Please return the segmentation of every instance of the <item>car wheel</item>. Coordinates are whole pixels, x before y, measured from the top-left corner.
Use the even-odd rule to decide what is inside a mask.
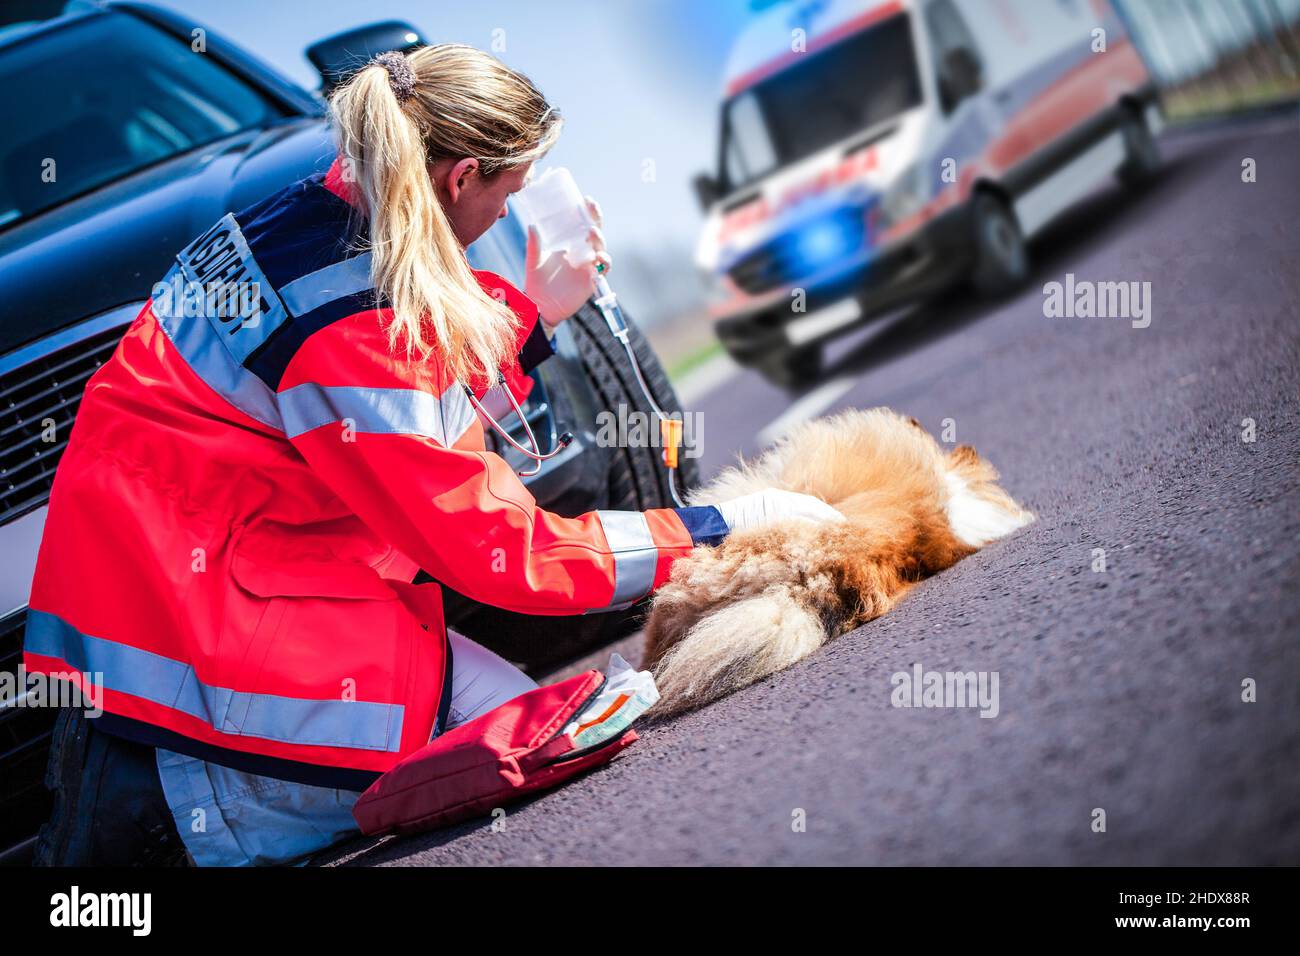
[[[1125,109],[1120,127],[1125,149],[1126,158],[1117,171],[1117,177],[1126,188],[1137,188],[1150,182],[1161,166],[1160,150],[1143,114],[1135,109]]]
[[[791,390],[800,388],[814,382],[822,372],[822,351],[820,345],[784,348],[762,358],[756,366],[758,370],[769,382],[780,387]]]
[[[979,192],[974,197],[973,216],[975,251],[975,264],[971,274],[971,282],[981,294],[992,297],[1002,296],[1016,289],[1028,278],[1029,270],[1028,254],[1024,238],[1015,214],[1001,198],[990,192]]]
[[[578,615],[526,615],[482,604],[448,591],[448,625],[537,676],[630,634],[642,626],[649,608],[649,597],[623,611]],[[589,303],[566,322],[579,351],[582,366],[600,407],[616,411],[621,403],[630,412],[644,412],[653,422],[653,412],[638,386],[634,370],[621,343],[614,338],[598,310]],[[611,448],[607,503],[593,503],[591,507],[638,511],[676,506],[669,491],[667,470],[661,460],[662,449],[652,446]],[[655,353],[637,326],[629,319],[629,340],[654,399],[666,413],[681,412],[679,401]],[[678,491],[682,494],[699,482],[697,459],[680,456],[678,472]]]

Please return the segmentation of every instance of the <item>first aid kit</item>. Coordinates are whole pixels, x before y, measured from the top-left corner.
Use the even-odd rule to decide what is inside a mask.
[[[363,793],[352,809],[361,831],[369,835],[421,832],[483,815],[530,794],[556,786],[585,771],[608,762],[638,739],[629,725],[659,698],[651,674],[634,670],[618,655],[612,657],[608,677],[594,668],[554,684],[539,687],[437,737],[386,772]]]

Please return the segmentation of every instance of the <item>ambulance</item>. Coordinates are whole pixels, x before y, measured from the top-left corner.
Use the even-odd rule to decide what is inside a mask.
[[[1158,172],[1161,117],[1152,81],[1116,9],[1105,0],[806,0],[768,3],[740,35],[727,65],[716,171],[694,180],[707,217],[696,260],[711,279],[710,311],[719,339],[733,358],[785,387],[797,386],[817,377],[824,342],[872,319],[967,280],[982,294],[1004,295],[1029,278],[1027,242],[1055,217],[1113,175],[1134,187]]]

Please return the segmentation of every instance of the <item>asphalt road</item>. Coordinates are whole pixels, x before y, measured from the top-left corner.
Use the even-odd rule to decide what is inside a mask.
[[[359,841],[337,860],[345,865],[548,864],[1240,864],[1300,862],[1300,233],[1300,122],[1295,115],[1166,136],[1167,170],[1159,184],[1134,198],[1107,187],[1059,223],[1035,246],[1036,278],[1017,299],[992,307],[959,295],[860,337],[795,411],[887,405],[914,416],[936,434],[953,418],[958,441],[973,444],[1002,471],[1007,488],[1039,515],[1037,523],[920,586],[894,612],[832,643],[804,663],[701,712],[647,728],[640,743],[608,767],[511,810],[497,831],[481,821],[405,840]],[[791,399],[744,372],[694,403],[704,415],[706,474],[761,446],[761,430],[790,410]],[[1079,279],[1150,281],[1151,326],[1137,330],[1125,319],[1048,319],[1042,285],[1069,272]],[[989,720],[970,709],[908,709],[891,707],[891,676],[918,663],[927,671],[997,671],[1000,713]],[[1245,157],[1256,160],[1257,182],[1240,181]],[[1106,571],[1093,572],[1094,548],[1106,549]],[[1245,679],[1256,682],[1256,702],[1241,701]],[[1246,417],[1255,420],[1255,442],[1241,440]],[[1094,832],[1095,808],[1105,810],[1105,832]]]

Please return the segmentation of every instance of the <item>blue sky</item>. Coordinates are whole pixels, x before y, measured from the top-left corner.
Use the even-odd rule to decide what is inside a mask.
[[[569,166],[583,189],[601,201],[614,256],[621,246],[693,245],[701,220],[690,186],[691,176],[713,165],[716,119],[724,63],[731,41],[749,13],[749,0],[484,0],[460,4],[435,0],[375,0],[365,3],[314,0],[229,0],[219,3],[192,0],[160,1],[238,42],[313,90],[320,79],[302,52],[313,40],[369,22],[398,18],[414,24],[429,40],[463,42],[492,52],[530,76],[566,117],[566,131],[547,162]],[[655,182],[644,182],[645,161],[652,160]],[[504,41],[504,51],[493,50],[494,37]]]

